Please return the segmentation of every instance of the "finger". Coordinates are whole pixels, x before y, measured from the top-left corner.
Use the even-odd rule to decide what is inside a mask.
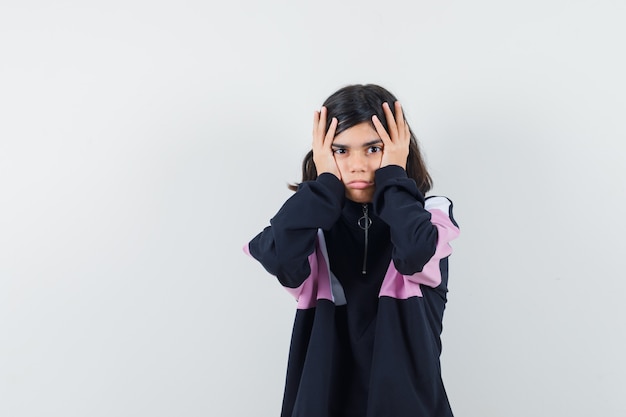
[[[390,107],[386,101],[383,105],[383,109],[386,119],[389,131],[389,134],[392,141],[396,140],[398,136],[398,126],[395,119]]]
[[[399,101],[394,102],[395,112],[395,119],[397,126],[403,126],[405,121],[404,120],[403,112],[402,107]]]
[[[323,105],[319,111],[315,111],[314,116],[313,138],[314,144],[322,145],[323,144],[325,128],[327,110]]]
[[[388,145],[391,140],[391,139],[388,133],[385,129],[383,125],[376,115],[372,115],[372,121],[374,125],[376,131],[380,137],[383,142],[384,145]]]
[[[314,110],[313,121],[313,127],[312,132],[313,140],[315,140],[317,133],[319,122],[320,116],[320,112],[316,110],[315,112]]]
[[[327,132],[325,136],[324,143],[324,147],[326,148],[330,148],[334,139],[336,130],[338,123],[338,119],[334,116],[331,121],[331,123]]]
[[[318,132],[319,136],[323,137],[324,132],[325,132],[327,116],[327,108],[323,105],[320,110],[320,116],[318,124]]]
[[[410,138],[410,133],[408,123],[404,117],[402,107],[399,101],[396,101],[394,105],[395,109],[396,123],[399,128],[398,133],[402,135],[401,139],[405,140]]]

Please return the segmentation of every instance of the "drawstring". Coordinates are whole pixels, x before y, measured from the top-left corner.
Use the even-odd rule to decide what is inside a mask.
[[[365,202],[363,205],[363,216],[358,219],[358,224],[360,228],[364,230],[364,254],[363,261],[362,274],[365,275],[367,271],[366,268],[367,262],[368,240],[368,231],[372,223],[372,221],[368,214],[368,206]]]

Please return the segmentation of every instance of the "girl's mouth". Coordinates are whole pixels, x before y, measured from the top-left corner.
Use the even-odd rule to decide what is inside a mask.
[[[358,189],[365,189],[370,187],[373,186],[373,182],[362,180],[354,180],[356,181],[351,181],[347,184],[349,188]]]

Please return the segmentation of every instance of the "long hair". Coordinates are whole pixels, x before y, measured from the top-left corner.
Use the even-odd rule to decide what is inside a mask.
[[[337,118],[338,123],[335,135],[364,122],[369,123],[373,129],[372,116],[376,115],[388,132],[388,126],[382,105],[385,102],[389,103],[391,110],[395,116],[395,110],[393,104],[397,100],[395,96],[387,90],[377,85],[371,84],[363,85],[359,84],[343,87],[327,98],[323,105],[327,108],[327,119],[326,130],[328,130],[333,117]],[[414,180],[422,194],[426,194],[432,187],[432,180],[427,170],[419,148],[417,140],[409,124],[410,137],[409,151],[406,168],[408,177]],[[317,171],[313,159],[313,150],[306,154],[302,164],[302,182],[314,180],[317,178]],[[289,184],[289,189],[296,191],[299,184]]]

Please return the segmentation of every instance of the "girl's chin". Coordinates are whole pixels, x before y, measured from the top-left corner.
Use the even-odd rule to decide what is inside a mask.
[[[346,191],[346,198],[357,203],[369,203],[373,200],[374,189],[362,190],[357,190],[353,189]]]

